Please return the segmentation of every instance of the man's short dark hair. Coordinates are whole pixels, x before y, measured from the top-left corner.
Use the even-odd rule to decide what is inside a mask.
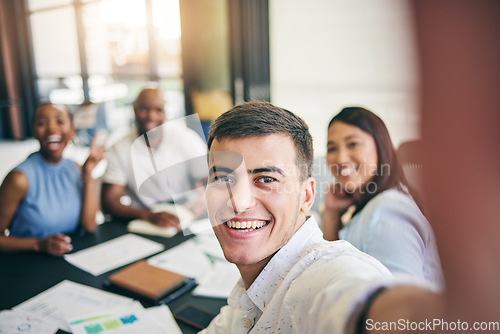
[[[283,134],[292,138],[296,148],[297,158],[296,162],[300,172],[300,179],[303,181],[312,175],[312,168],[314,152],[313,151],[312,139],[307,124],[299,117],[287,110],[276,106],[268,102],[256,101],[244,103],[234,107],[217,118],[211,126],[207,143],[209,151],[214,140],[220,140],[226,138],[234,139],[246,137],[263,136],[274,134]]]

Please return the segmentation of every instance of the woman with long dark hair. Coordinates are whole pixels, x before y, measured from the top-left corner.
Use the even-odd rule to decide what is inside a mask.
[[[322,216],[322,227],[325,239],[330,240],[342,239],[348,241],[362,251],[375,257],[394,273],[400,273],[423,278],[437,285],[441,285],[442,277],[439,258],[432,229],[413,198],[387,129],[382,120],[369,110],[359,107],[346,107],[329,122],[326,160],[331,172],[335,178],[335,183],[330,186],[325,196],[324,209]]]

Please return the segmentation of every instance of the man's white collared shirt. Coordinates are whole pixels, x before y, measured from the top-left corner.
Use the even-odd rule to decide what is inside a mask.
[[[371,294],[391,281],[392,275],[382,264],[368,255],[359,251],[347,242],[343,241],[329,242],[325,241],[315,219],[310,217],[286,245],[277,252],[249,288],[245,290],[241,278],[228,298],[228,305],[222,308],[220,313],[202,333],[285,333],[354,333],[362,309]]]

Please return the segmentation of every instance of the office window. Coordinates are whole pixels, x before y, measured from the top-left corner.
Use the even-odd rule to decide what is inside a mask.
[[[31,44],[32,56],[38,101],[49,101],[66,104],[76,110],[83,103],[97,103],[102,105],[106,114],[104,126],[108,128],[130,126],[133,116],[131,103],[140,89],[150,82],[155,81],[173,103],[167,104],[167,113],[180,117],[184,114],[181,53],[179,0],[28,0],[26,14]]]
[[[125,7],[123,1],[117,0],[103,0],[83,7],[83,17],[85,36],[86,53],[89,75],[111,75],[119,78],[130,77],[148,77],[148,55],[149,51],[146,10],[144,0],[127,0]]]
[[[60,5],[69,4],[73,1],[71,0],[30,0],[28,1],[30,10],[34,11],[37,10],[44,9]]]
[[[155,31],[157,31],[155,43],[157,47],[156,54],[158,61],[158,75],[161,77],[178,77],[182,75],[181,51],[180,36],[181,38],[179,7],[179,3],[174,1],[153,0],[153,22]]]
[[[38,76],[52,76],[56,77],[68,74],[80,74],[80,69],[78,51],[78,45],[74,13],[70,8],[62,8],[51,11],[44,11],[31,15],[31,21],[33,44],[34,53]]]
[[[407,0],[383,0],[375,1],[353,0],[318,0],[314,1],[288,0],[271,0],[270,5],[271,75],[271,90],[272,102],[298,113],[308,124],[314,139],[315,153],[318,157],[326,155],[326,126],[332,117],[346,106],[363,106],[377,113],[385,121],[395,145],[419,137],[419,115],[417,111],[417,89],[418,83],[417,64],[412,23],[411,2]]]

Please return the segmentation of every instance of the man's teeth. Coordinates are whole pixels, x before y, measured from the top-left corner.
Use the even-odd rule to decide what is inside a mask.
[[[262,221],[234,221],[230,220],[225,223],[231,228],[240,229],[257,229],[263,227],[268,222]]]

